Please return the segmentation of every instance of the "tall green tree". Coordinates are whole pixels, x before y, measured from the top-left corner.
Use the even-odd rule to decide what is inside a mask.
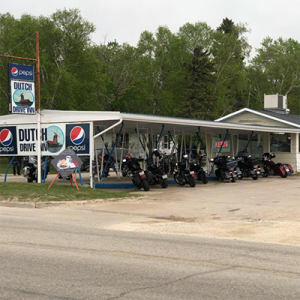
[[[216,100],[213,94],[213,91],[216,78],[214,66],[210,58],[210,54],[206,51],[201,48],[197,47],[194,51],[192,62],[190,64],[186,64],[187,78],[186,98],[185,101],[184,116],[189,118],[204,119],[215,119],[214,108]]]
[[[249,106],[254,108],[261,109],[263,108],[263,104],[264,94],[277,94],[287,95],[290,109],[292,113],[300,114],[300,42],[293,39],[282,39],[274,40],[270,38],[265,38],[262,43],[256,55],[251,62],[248,68],[249,92]]]
[[[247,81],[245,69],[245,58],[249,56],[250,47],[244,35],[249,31],[243,24],[236,24],[231,20],[224,18],[222,23],[215,32],[214,37],[214,43],[212,49],[212,53],[214,57],[214,61],[216,72],[216,82],[214,91],[214,95],[218,98],[217,113],[218,116],[222,116],[245,106],[245,93],[247,85]]]

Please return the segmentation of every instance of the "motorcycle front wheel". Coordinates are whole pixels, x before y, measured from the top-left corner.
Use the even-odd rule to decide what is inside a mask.
[[[31,178],[27,177],[27,181],[28,183],[32,183],[33,182],[33,178]]]
[[[258,175],[256,175],[252,177],[253,180],[257,180],[258,179]]]
[[[174,179],[177,184],[182,186],[185,185],[185,181],[183,179],[179,174],[177,171],[174,175]]]
[[[236,177],[233,177],[230,179],[233,184],[236,180]]]
[[[208,182],[208,180],[205,173],[206,172],[202,172],[201,176],[201,180],[203,184],[207,184]]]

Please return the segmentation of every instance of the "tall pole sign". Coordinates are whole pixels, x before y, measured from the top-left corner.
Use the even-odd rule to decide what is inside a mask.
[[[36,114],[35,103],[35,99],[34,76],[34,67],[32,66],[10,63],[9,66],[9,74],[10,96],[10,108],[12,114]]]
[[[34,67],[32,66],[13,64],[9,64],[8,69],[9,92],[10,96],[10,104],[9,108],[11,113],[20,114],[36,114],[35,102],[34,79]],[[38,182],[41,183],[41,116],[40,111],[41,107],[40,102],[40,70],[39,47],[39,34],[37,30],[36,35],[36,58],[29,58],[13,56],[4,54],[0,54],[0,57],[21,60],[32,61],[36,62],[36,68],[37,112],[37,128],[38,132],[37,139],[38,172]],[[8,131],[3,132],[3,134],[1,130],[1,141],[2,137],[9,140],[11,136]]]

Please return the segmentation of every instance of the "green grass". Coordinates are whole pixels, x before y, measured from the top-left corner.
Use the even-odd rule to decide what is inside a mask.
[[[0,183],[0,201],[4,201],[17,200],[21,202],[28,201],[69,201],[84,200],[101,199],[116,198],[135,197],[140,196],[129,192],[109,192],[97,189],[92,189],[88,187],[80,187],[78,192],[75,186],[61,185],[55,185],[55,182],[52,187],[48,191],[48,185],[43,184],[31,183],[10,183]]]

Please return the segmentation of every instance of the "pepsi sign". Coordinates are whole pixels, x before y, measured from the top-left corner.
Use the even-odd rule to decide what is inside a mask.
[[[17,148],[16,131],[16,127],[14,126],[10,126],[12,127],[0,127],[0,155],[15,155],[18,153]]]
[[[34,81],[34,67],[32,66],[16,64],[9,63],[9,78],[12,80],[19,80]]]
[[[66,147],[71,149],[77,154],[89,154],[90,152],[90,148],[89,146],[90,142],[89,138],[90,130],[90,124],[66,124]]]

